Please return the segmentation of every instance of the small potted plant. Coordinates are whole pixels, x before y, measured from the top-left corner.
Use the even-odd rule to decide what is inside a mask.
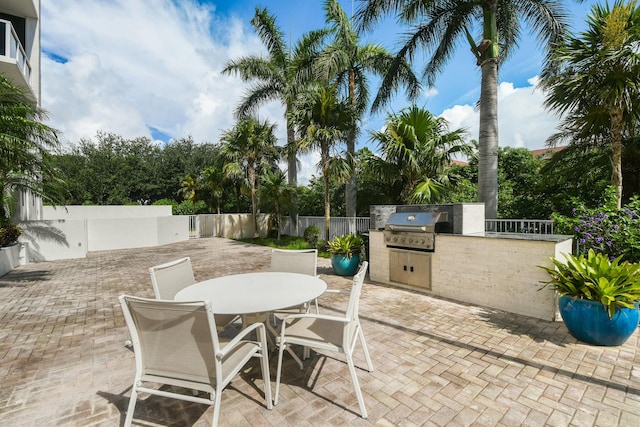
[[[350,276],[355,274],[360,263],[361,256],[364,252],[364,243],[361,236],[352,234],[337,236],[327,242],[327,249],[331,256],[332,267],[337,274],[343,276]]]
[[[320,229],[314,224],[309,226],[304,230],[303,238],[304,236],[305,241],[309,243],[310,244],[312,248],[317,248],[320,234]]]
[[[541,266],[552,277],[543,287],[548,287],[560,293],[559,306],[560,313],[570,333],[579,340],[596,345],[614,346],[623,344],[633,333],[638,326],[639,318],[638,303],[640,299],[640,264],[621,262],[621,256],[612,260],[606,255],[589,250],[587,255],[565,254],[566,262],[552,257],[553,268]]]

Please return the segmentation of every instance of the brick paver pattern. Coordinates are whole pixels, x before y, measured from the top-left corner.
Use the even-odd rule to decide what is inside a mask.
[[[312,352],[302,372],[285,352],[280,401],[271,412],[265,408],[258,361],[253,361],[222,393],[220,426],[376,425],[381,426],[518,426],[640,426],[640,360],[638,331],[621,347],[598,347],[580,343],[570,336],[562,322],[549,322],[443,299],[374,283],[366,278],[359,312],[375,370],[367,373],[361,349],[356,345],[355,363],[370,418],[361,419],[347,366],[339,354]],[[123,345],[129,337],[117,299],[120,294],[154,297],[147,268],[183,256],[191,256],[197,281],[234,273],[268,270],[271,249],[212,237],[151,248],[95,252],[82,259],[35,263],[20,267],[0,278],[0,426],[122,426],[134,376],[134,354]],[[135,411],[134,425],[209,426],[213,409],[204,405],[142,394]],[[319,258],[319,272],[330,288],[348,289],[351,279],[333,275],[329,260]],[[320,298],[320,312],[334,315],[344,310],[345,296]],[[270,352],[271,378],[275,379],[277,352]]]

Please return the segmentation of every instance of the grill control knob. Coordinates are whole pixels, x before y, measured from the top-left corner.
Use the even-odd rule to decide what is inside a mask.
[[[419,243],[421,244],[425,244],[425,240],[423,239],[421,239]]]
[[[391,239],[391,237],[390,236],[386,236],[386,241],[390,241]]]
[[[410,238],[408,242],[410,243],[414,243],[414,239],[412,238]]]
[[[397,236],[396,238],[395,236],[393,239],[393,242],[397,242],[398,240]]]

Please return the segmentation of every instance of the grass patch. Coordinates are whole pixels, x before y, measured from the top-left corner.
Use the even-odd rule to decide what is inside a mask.
[[[280,240],[273,238],[258,238],[236,239],[242,242],[275,248],[282,249],[296,250],[303,249],[313,249],[310,244],[301,237],[283,235]],[[324,258],[330,258],[330,254],[328,252],[318,249],[318,256]],[[317,246],[322,247],[324,242],[323,241],[319,241]]]

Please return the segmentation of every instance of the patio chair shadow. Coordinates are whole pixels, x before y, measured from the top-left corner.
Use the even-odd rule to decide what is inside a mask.
[[[340,363],[346,364],[345,360],[334,356],[316,352],[312,350],[310,358],[305,360],[304,369],[300,370],[298,365],[293,358],[284,356],[282,369],[281,384],[286,384],[290,386],[299,387],[319,398],[341,409],[360,417],[361,413],[342,404],[337,398],[333,399],[316,391],[315,388],[322,373],[321,372],[325,365],[327,359],[332,359]],[[367,373],[369,372],[356,365],[356,369],[362,370]],[[283,395],[281,390],[280,401],[284,400]],[[355,391],[353,395],[355,399]]]
[[[547,365],[540,362],[529,360],[495,351],[489,348],[462,342],[429,332],[413,329],[400,324],[393,323],[373,317],[364,316],[361,314],[359,315],[361,322],[369,322],[393,328],[403,332],[431,339],[435,341],[440,341],[450,345],[470,351],[479,359],[486,359],[488,355],[496,360],[506,361],[530,367],[584,382],[602,386],[638,396],[640,396],[640,389],[636,388],[630,387],[624,383],[615,382],[557,367]],[[506,312],[500,312],[499,317],[496,310],[496,317],[501,320],[495,324],[503,325],[504,319],[511,318],[511,316],[505,317]],[[344,313],[344,311],[338,310],[329,306],[321,305],[324,308],[335,312]],[[568,345],[567,341],[563,339],[560,345]],[[533,319],[536,322],[545,322],[541,320]],[[366,338],[366,326],[363,327]],[[562,334],[558,333],[558,337]]]
[[[170,426],[190,426],[194,424],[199,420],[209,407],[208,405],[201,404],[160,396],[150,395],[147,397],[139,398],[136,404],[134,420],[138,423],[142,422],[155,423]],[[114,394],[109,392],[99,391],[96,394],[106,400],[117,408],[120,413],[120,419],[119,426],[123,426],[126,418],[126,411],[128,407],[130,396],[126,395],[132,388],[129,387],[119,394]],[[179,391],[185,393],[190,393],[191,391],[177,387],[163,386],[158,389],[165,391]],[[177,415],[181,418],[176,419]]]

